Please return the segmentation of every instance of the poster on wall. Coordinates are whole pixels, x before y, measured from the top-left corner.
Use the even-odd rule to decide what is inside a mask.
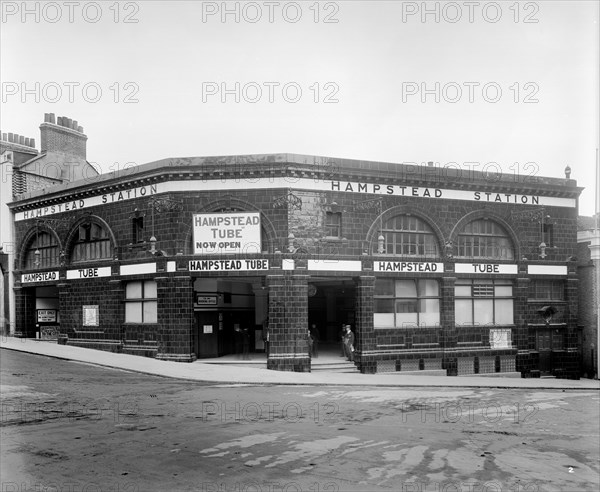
[[[260,213],[256,212],[247,213],[243,212],[236,213],[194,214],[193,219],[194,254],[199,255],[224,254],[247,253],[261,253],[261,228]]]
[[[40,338],[43,339],[56,339],[58,336],[60,327],[56,325],[50,325],[48,326],[44,326],[40,327]]]
[[[82,305],[83,311],[83,326],[99,326],[99,305]]]
[[[57,310],[53,309],[37,309],[37,323],[56,323],[57,317]]]

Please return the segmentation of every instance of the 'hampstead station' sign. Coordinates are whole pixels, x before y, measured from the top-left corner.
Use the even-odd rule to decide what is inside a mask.
[[[481,189],[468,190],[431,187],[413,186],[403,183],[389,184],[301,178],[280,177],[274,178],[270,177],[265,179],[257,178],[250,180],[241,179],[169,181],[86,197],[66,197],[59,202],[40,207],[44,202],[45,197],[40,197],[37,207],[15,213],[15,222],[61,213],[77,211],[91,207],[113,204],[154,195],[175,192],[188,192],[252,190],[287,190],[291,188],[319,192],[331,192],[410,197],[437,200],[435,199],[459,200],[485,203],[567,207],[572,208],[576,207],[576,200],[572,198],[525,194],[492,192]],[[218,242],[237,238],[233,237],[210,237],[197,239],[203,242]],[[226,214],[231,216],[236,214]]]
[[[244,213],[239,213],[197,214],[193,216],[194,246],[194,255],[249,253],[261,253],[261,233],[260,212]]]

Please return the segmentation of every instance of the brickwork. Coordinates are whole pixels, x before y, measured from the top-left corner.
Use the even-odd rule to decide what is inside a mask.
[[[355,340],[356,350],[354,360],[361,373],[374,373],[378,371],[376,358],[371,353],[376,349],[377,341],[377,336],[374,330],[373,321],[374,303],[373,298],[375,277],[366,275],[356,278],[356,320],[359,327],[355,335]]]
[[[591,259],[590,241],[578,243],[578,276],[580,280],[580,287],[578,290],[578,295],[579,313],[578,320],[582,333],[582,374],[588,377],[593,377],[597,375],[598,343],[598,320],[597,316],[600,294],[597,281],[600,265],[600,261]]]
[[[158,344],[157,358],[166,360],[185,361],[193,361],[195,357],[192,346],[193,306],[193,289],[191,276],[185,275],[175,275],[166,277],[156,277],[158,296],[158,324],[156,328],[156,336]]]
[[[52,152],[59,152],[76,156],[86,160],[86,148],[87,136],[80,132],[66,127],[49,123],[42,123],[40,127],[41,133],[41,153]]]

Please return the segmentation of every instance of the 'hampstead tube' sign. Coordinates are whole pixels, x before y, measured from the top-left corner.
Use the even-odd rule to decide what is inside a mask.
[[[238,213],[197,214],[193,216],[194,246],[194,254],[202,255],[213,254],[256,253],[261,253],[261,236],[260,213],[256,212],[248,213]]]

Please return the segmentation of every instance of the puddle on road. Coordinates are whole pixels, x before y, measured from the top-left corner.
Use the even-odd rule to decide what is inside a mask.
[[[46,393],[35,391],[28,386],[22,385],[4,385],[0,385],[0,395],[3,400],[10,398],[23,398],[27,397],[34,398],[44,398],[55,395]]]
[[[263,434],[254,434],[231,440],[231,441],[219,444],[212,448],[207,448],[198,452],[202,453],[214,453],[231,448],[248,448],[259,444],[263,444],[277,441],[282,436],[286,433],[282,432],[277,432],[279,433]]]

